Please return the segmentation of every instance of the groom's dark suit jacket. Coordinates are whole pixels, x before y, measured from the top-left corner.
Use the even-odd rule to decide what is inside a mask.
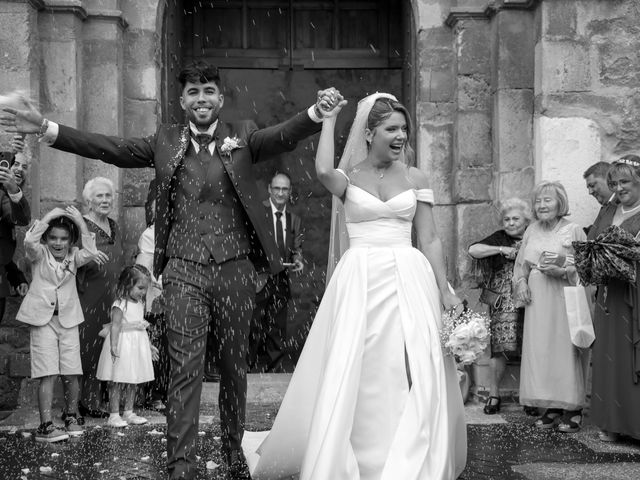
[[[214,157],[222,162],[236,194],[248,219],[247,232],[251,245],[250,257],[257,270],[268,270],[274,273],[281,271],[282,267],[273,236],[273,228],[266,228],[264,208],[257,199],[260,198],[251,165],[276,154],[293,150],[299,141],[320,130],[321,124],[314,122],[305,110],[283,123],[259,130],[253,121],[242,121],[226,123],[220,120],[214,133],[215,147]],[[167,245],[174,220],[173,204],[176,188],[175,176],[176,170],[183,160],[190,143],[189,126],[177,125],[160,125],[155,134],[148,137],[128,139],[84,132],[60,125],[57,139],[52,146],[57,149],[100,160],[122,168],[154,167],[159,187],[156,191],[156,212],[154,274],[158,276],[163,270],[168,260]],[[211,253],[217,263],[225,260],[224,255],[234,258],[232,231],[228,233],[230,237],[223,248]],[[222,154],[221,149],[226,137],[239,139],[241,146],[228,155]],[[203,242],[207,244],[207,235],[215,234],[214,221],[207,225],[193,225],[200,228]]]

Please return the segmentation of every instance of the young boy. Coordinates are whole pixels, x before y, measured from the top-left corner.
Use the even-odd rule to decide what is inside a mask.
[[[30,342],[32,378],[39,378],[38,403],[41,423],[35,433],[35,441],[52,443],[83,434],[76,415],[79,390],[79,377],[82,373],[78,325],[84,321],[76,287],[77,268],[91,261],[97,253],[94,234],[89,232],[80,212],[73,205],[65,208],[55,208],[34,224],[27,232],[24,240],[26,257],[31,262],[33,280],[16,317],[20,321],[31,325]],[[62,375],[66,406],[64,431],[52,423],[52,407],[54,384],[58,375]],[[78,229],[82,235],[82,250],[74,245],[78,236]]]

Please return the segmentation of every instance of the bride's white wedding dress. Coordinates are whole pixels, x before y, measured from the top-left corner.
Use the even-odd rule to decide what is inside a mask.
[[[411,228],[418,201],[433,203],[432,190],[407,190],[385,201],[354,185],[348,184],[344,204],[350,247],[339,262],[327,288],[272,429],[257,450],[249,445],[260,437],[260,433],[245,432],[245,450],[255,480],[289,479],[316,480],[447,480],[456,478],[465,466],[467,445],[463,405],[453,358],[444,355],[440,345],[439,330],[441,319],[439,293],[431,266],[422,253],[411,246]]]

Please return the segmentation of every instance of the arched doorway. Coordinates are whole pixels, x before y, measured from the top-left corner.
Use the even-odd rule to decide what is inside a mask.
[[[225,2],[190,0],[179,2],[173,0],[166,5],[163,21],[163,45],[162,104],[164,121],[182,121],[182,112],[177,101],[181,93],[175,77],[182,66],[194,60],[204,60],[219,67],[222,78],[225,104],[220,117],[226,120],[253,119],[260,128],[282,121],[313,104],[318,89],[334,86],[350,101],[338,121],[338,130],[341,134],[337,151],[341,151],[359,99],[376,91],[392,92],[413,111],[415,105],[413,59],[415,36],[410,0],[229,0]],[[300,144],[295,151],[255,166],[259,187],[267,199],[266,185],[273,172],[279,170],[289,173],[294,182],[295,210],[302,216],[305,227],[304,253],[307,266],[305,273],[294,279],[294,307],[289,310],[294,314],[288,326],[288,336],[301,347],[324,287],[324,274],[326,266],[331,199],[316,180],[313,165],[316,137]]]

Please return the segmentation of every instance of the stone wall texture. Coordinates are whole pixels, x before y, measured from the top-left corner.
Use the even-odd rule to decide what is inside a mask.
[[[379,70],[304,70],[305,92],[290,89],[264,101],[261,108],[252,107],[250,96],[259,88],[288,81],[290,72],[273,70],[260,78],[249,78],[243,70],[228,72],[236,87],[226,91],[229,103],[264,126],[307,106],[316,89],[333,83],[353,99],[376,90],[411,89],[415,112],[417,165],[429,175],[436,199],[434,219],[445,250],[448,278],[463,294],[475,299],[467,245],[499,228],[497,213],[500,201],[512,196],[527,198],[536,181],[560,179],[568,188],[574,220],[588,226],[599,207],[586,193],[581,171],[596,160],[612,160],[627,152],[640,153],[640,7],[636,0],[405,0],[415,30],[403,72]],[[151,135],[160,121],[175,116],[175,83],[170,80],[180,66],[181,8],[177,0],[0,0],[0,95],[15,88],[24,89],[47,117],[72,126],[123,136]],[[44,147],[31,137],[27,142],[32,161],[29,184],[25,190],[33,205],[34,217],[60,203],[82,204],[81,192],[85,181],[97,175],[111,177],[117,188],[117,217],[126,258],[132,258],[144,223],[143,207],[152,170],[123,170]],[[303,214],[308,226],[306,249],[309,267],[296,294],[294,340],[300,347],[322,292],[330,198],[315,181],[311,164],[315,142],[304,143],[292,159],[282,158],[257,169],[262,189],[271,169],[288,165],[298,180],[296,210]],[[0,330],[0,409],[14,406],[28,373],[28,331],[13,320],[20,299],[13,297]],[[7,148],[9,136],[0,132],[0,147]],[[345,113],[352,116],[356,106],[353,101]],[[350,122],[338,126],[346,133]]]

